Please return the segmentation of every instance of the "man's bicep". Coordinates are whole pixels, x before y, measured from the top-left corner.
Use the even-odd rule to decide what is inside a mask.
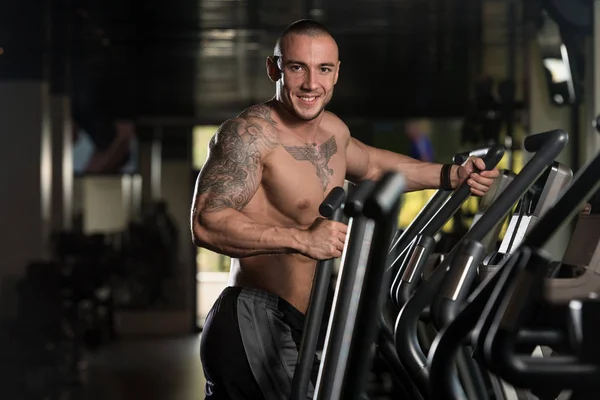
[[[354,138],[350,138],[346,151],[347,173],[346,171],[347,177],[351,180],[359,180],[368,179],[370,172],[370,154],[369,147],[358,140]]]
[[[246,121],[237,119],[224,123],[211,141],[207,160],[198,177],[196,185],[196,205],[199,211],[210,212],[228,208],[239,210],[243,209],[253,197],[260,183],[262,172],[261,153],[259,145],[261,140],[253,130],[254,126]]]

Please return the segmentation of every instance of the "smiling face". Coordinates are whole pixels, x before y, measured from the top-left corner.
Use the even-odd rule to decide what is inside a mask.
[[[319,35],[308,35],[292,33],[283,37],[279,46],[280,54],[276,50],[274,58],[269,58],[267,65],[269,76],[276,84],[276,98],[287,108],[290,113],[300,119],[307,121],[312,120],[320,115],[333,96],[334,87],[338,78],[340,64],[337,44],[331,36],[323,34]]]

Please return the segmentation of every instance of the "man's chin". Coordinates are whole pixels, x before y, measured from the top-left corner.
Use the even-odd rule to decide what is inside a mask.
[[[298,110],[294,110],[297,117],[305,121],[311,121],[315,119],[321,115],[324,109],[325,108],[321,108],[317,110],[319,111],[309,113],[305,112],[299,112]]]
[[[314,120],[322,113],[320,112],[316,114],[311,116],[300,116],[301,119],[308,122]]]

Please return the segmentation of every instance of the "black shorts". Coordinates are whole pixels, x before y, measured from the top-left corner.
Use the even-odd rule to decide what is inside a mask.
[[[290,396],[294,370],[297,360],[304,324],[304,315],[289,303],[275,295],[260,290],[237,287],[227,287],[221,294],[208,314],[201,337],[200,355],[207,383],[205,389],[206,399],[217,400],[287,400]],[[308,399],[313,397],[320,360],[315,356],[308,393]]]

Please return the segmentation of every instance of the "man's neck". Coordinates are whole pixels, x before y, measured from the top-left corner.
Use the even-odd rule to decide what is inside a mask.
[[[318,132],[324,113],[322,112],[315,118],[311,120],[304,120],[297,117],[280,101],[275,98],[273,98],[272,103],[278,112],[280,118],[283,125],[297,136],[308,142],[306,143],[314,142]]]

